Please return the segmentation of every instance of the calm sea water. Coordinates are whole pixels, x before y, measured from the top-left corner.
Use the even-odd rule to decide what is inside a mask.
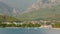
[[[0,34],[60,34],[60,30],[51,29],[45,28],[0,28]]]

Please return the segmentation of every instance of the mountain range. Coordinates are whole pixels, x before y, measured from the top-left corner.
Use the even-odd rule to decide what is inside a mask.
[[[9,6],[9,5],[5,3],[0,1],[0,15],[8,16],[15,17],[21,20],[34,20],[47,19],[60,19],[60,3],[59,5],[60,1],[60,0],[36,0],[38,1],[34,2],[33,3],[30,7],[29,5],[29,9],[28,7],[25,11],[22,11],[18,8]]]
[[[3,2],[0,2],[0,15],[4,15],[13,16],[13,17],[18,16],[19,13],[21,12],[20,9],[16,8],[14,8],[8,5]]]
[[[25,11],[26,9],[27,8],[32,5],[32,3],[36,1],[37,0],[0,0],[0,2],[1,6],[0,7],[2,7],[5,6],[3,7],[7,9],[1,9],[0,14],[5,14],[6,16],[6,14],[10,16],[15,16],[13,17],[19,16],[20,13]],[[4,11],[3,12],[3,10],[4,10]],[[5,11],[6,11],[6,12],[5,13]]]
[[[7,14],[8,15],[12,10],[12,8],[5,4],[6,3],[0,2],[0,14]]]
[[[10,6],[14,8],[18,8],[19,10],[23,12],[24,11],[29,7],[33,4],[32,3],[36,2],[36,0],[3,0],[0,2],[3,2]]]
[[[20,15],[20,18],[27,20],[31,20],[42,19],[40,18],[45,19],[60,19],[60,3],[59,5],[60,1],[60,0],[38,0],[34,3],[33,3],[31,7],[29,8],[24,12]]]

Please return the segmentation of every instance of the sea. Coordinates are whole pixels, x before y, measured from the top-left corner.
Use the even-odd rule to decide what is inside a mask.
[[[47,28],[0,28],[0,34],[60,34],[60,29]]]

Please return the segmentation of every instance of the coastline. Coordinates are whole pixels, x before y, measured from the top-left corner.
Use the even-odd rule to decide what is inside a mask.
[[[46,28],[44,27],[0,27],[3,28],[28,28],[28,29],[32,28],[36,29],[41,28]],[[50,28],[45,27],[48,29],[60,30],[60,28],[52,28],[54,27]]]
[[[32,28],[37,29],[38,28],[42,28],[40,27],[5,27],[8,28],[28,28],[28,29]],[[48,28],[46,29],[51,29],[60,30],[60,28]]]

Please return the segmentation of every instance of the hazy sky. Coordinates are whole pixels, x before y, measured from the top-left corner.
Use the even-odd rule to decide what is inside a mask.
[[[2,0],[2,2],[3,2],[9,5],[10,6],[15,7],[20,9],[24,9],[27,8],[32,5],[32,3],[36,1],[37,0]],[[0,0],[0,1],[1,1],[1,0]]]

